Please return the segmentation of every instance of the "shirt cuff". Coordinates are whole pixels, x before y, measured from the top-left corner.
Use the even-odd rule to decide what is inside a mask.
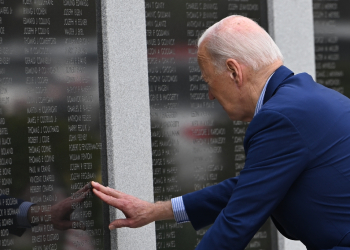
[[[177,223],[182,223],[189,222],[189,219],[185,209],[184,203],[181,195],[180,197],[178,197],[171,199],[172,207],[175,219]]]
[[[19,227],[24,228],[31,228],[32,226],[28,220],[27,215],[30,208],[34,204],[30,202],[22,202],[20,206],[19,207],[19,213],[17,215],[17,222]]]

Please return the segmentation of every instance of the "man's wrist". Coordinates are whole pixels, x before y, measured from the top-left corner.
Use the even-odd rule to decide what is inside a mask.
[[[172,208],[171,201],[159,201],[155,203],[154,204],[154,211],[155,221],[166,220],[174,220],[174,214]]]
[[[18,226],[22,228],[30,228],[32,225],[32,223],[30,223],[29,216],[28,216],[30,212],[31,207],[34,205],[33,203],[24,201],[24,202],[21,203],[18,209],[17,220]]]

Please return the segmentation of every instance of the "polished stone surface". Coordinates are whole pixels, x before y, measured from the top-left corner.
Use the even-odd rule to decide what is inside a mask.
[[[106,249],[109,243],[109,235],[104,236],[103,213],[102,202],[90,195],[83,200],[69,197],[78,196],[77,192],[86,184],[93,180],[102,182],[103,167],[101,163],[103,146],[101,134],[100,108],[101,102],[99,90],[100,85],[98,53],[98,27],[96,15],[100,9],[93,0],[72,1],[2,0],[0,6],[0,126],[1,139],[0,194],[35,203],[31,210],[30,221],[38,225],[34,226],[19,237],[8,234],[5,222],[1,224],[2,229],[0,238],[1,248],[19,249]],[[66,231],[55,229],[59,227],[53,218],[59,213],[69,219],[81,222],[86,230],[71,229]],[[10,211],[2,206],[2,217]],[[8,224],[14,219],[14,214]]]

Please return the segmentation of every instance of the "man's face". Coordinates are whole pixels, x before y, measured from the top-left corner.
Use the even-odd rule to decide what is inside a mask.
[[[217,99],[232,121],[233,120],[247,120],[244,113],[242,89],[232,76],[232,72],[228,68],[223,72],[217,73],[208,56],[202,45],[198,51],[198,62],[202,73],[202,77],[205,82],[207,82],[209,90],[208,91],[209,99],[212,100]]]

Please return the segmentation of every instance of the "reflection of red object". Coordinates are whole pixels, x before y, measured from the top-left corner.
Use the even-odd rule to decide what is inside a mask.
[[[212,138],[213,136],[211,133],[211,131],[212,127],[208,126],[193,126],[185,128],[184,127],[183,134],[188,138],[193,139],[197,139]]]

